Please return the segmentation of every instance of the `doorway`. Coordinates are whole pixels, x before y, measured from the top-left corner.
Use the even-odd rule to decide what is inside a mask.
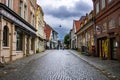
[[[117,59],[117,42],[114,37],[113,39],[112,37],[111,42],[111,58],[113,59]]]

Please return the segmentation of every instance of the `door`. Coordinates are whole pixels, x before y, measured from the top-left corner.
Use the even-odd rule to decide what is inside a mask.
[[[117,59],[117,44],[116,46],[117,42],[114,37],[112,40],[111,38],[111,55],[112,59]]]

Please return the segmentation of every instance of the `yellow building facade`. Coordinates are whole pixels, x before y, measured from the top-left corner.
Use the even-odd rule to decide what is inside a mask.
[[[36,50],[37,54],[39,52],[41,52],[45,50],[44,43],[45,36],[44,27],[44,14],[41,7],[38,5],[37,4],[36,13],[36,25],[37,33],[36,31],[37,36],[36,43]]]

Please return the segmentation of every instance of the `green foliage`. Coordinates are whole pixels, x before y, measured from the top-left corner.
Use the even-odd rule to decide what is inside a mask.
[[[64,38],[64,43],[67,47],[68,49],[69,45],[69,34],[66,34]]]

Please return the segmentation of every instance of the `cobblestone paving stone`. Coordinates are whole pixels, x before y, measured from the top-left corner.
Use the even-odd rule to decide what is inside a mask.
[[[85,56],[85,55],[80,53],[80,52],[73,50],[69,50],[70,52],[83,60],[93,66],[99,70],[104,74],[107,76],[112,78],[112,80],[120,80],[120,62],[116,60],[103,60],[97,57],[89,56]]]
[[[70,51],[64,50],[54,50],[52,51],[51,51],[46,55],[35,60],[31,61],[23,66],[22,68],[20,67],[19,69],[12,72],[11,73],[4,76],[0,78],[0,80],[111,80],[93,67],[85,62],[79,58],[70,53],[68,52]]]

